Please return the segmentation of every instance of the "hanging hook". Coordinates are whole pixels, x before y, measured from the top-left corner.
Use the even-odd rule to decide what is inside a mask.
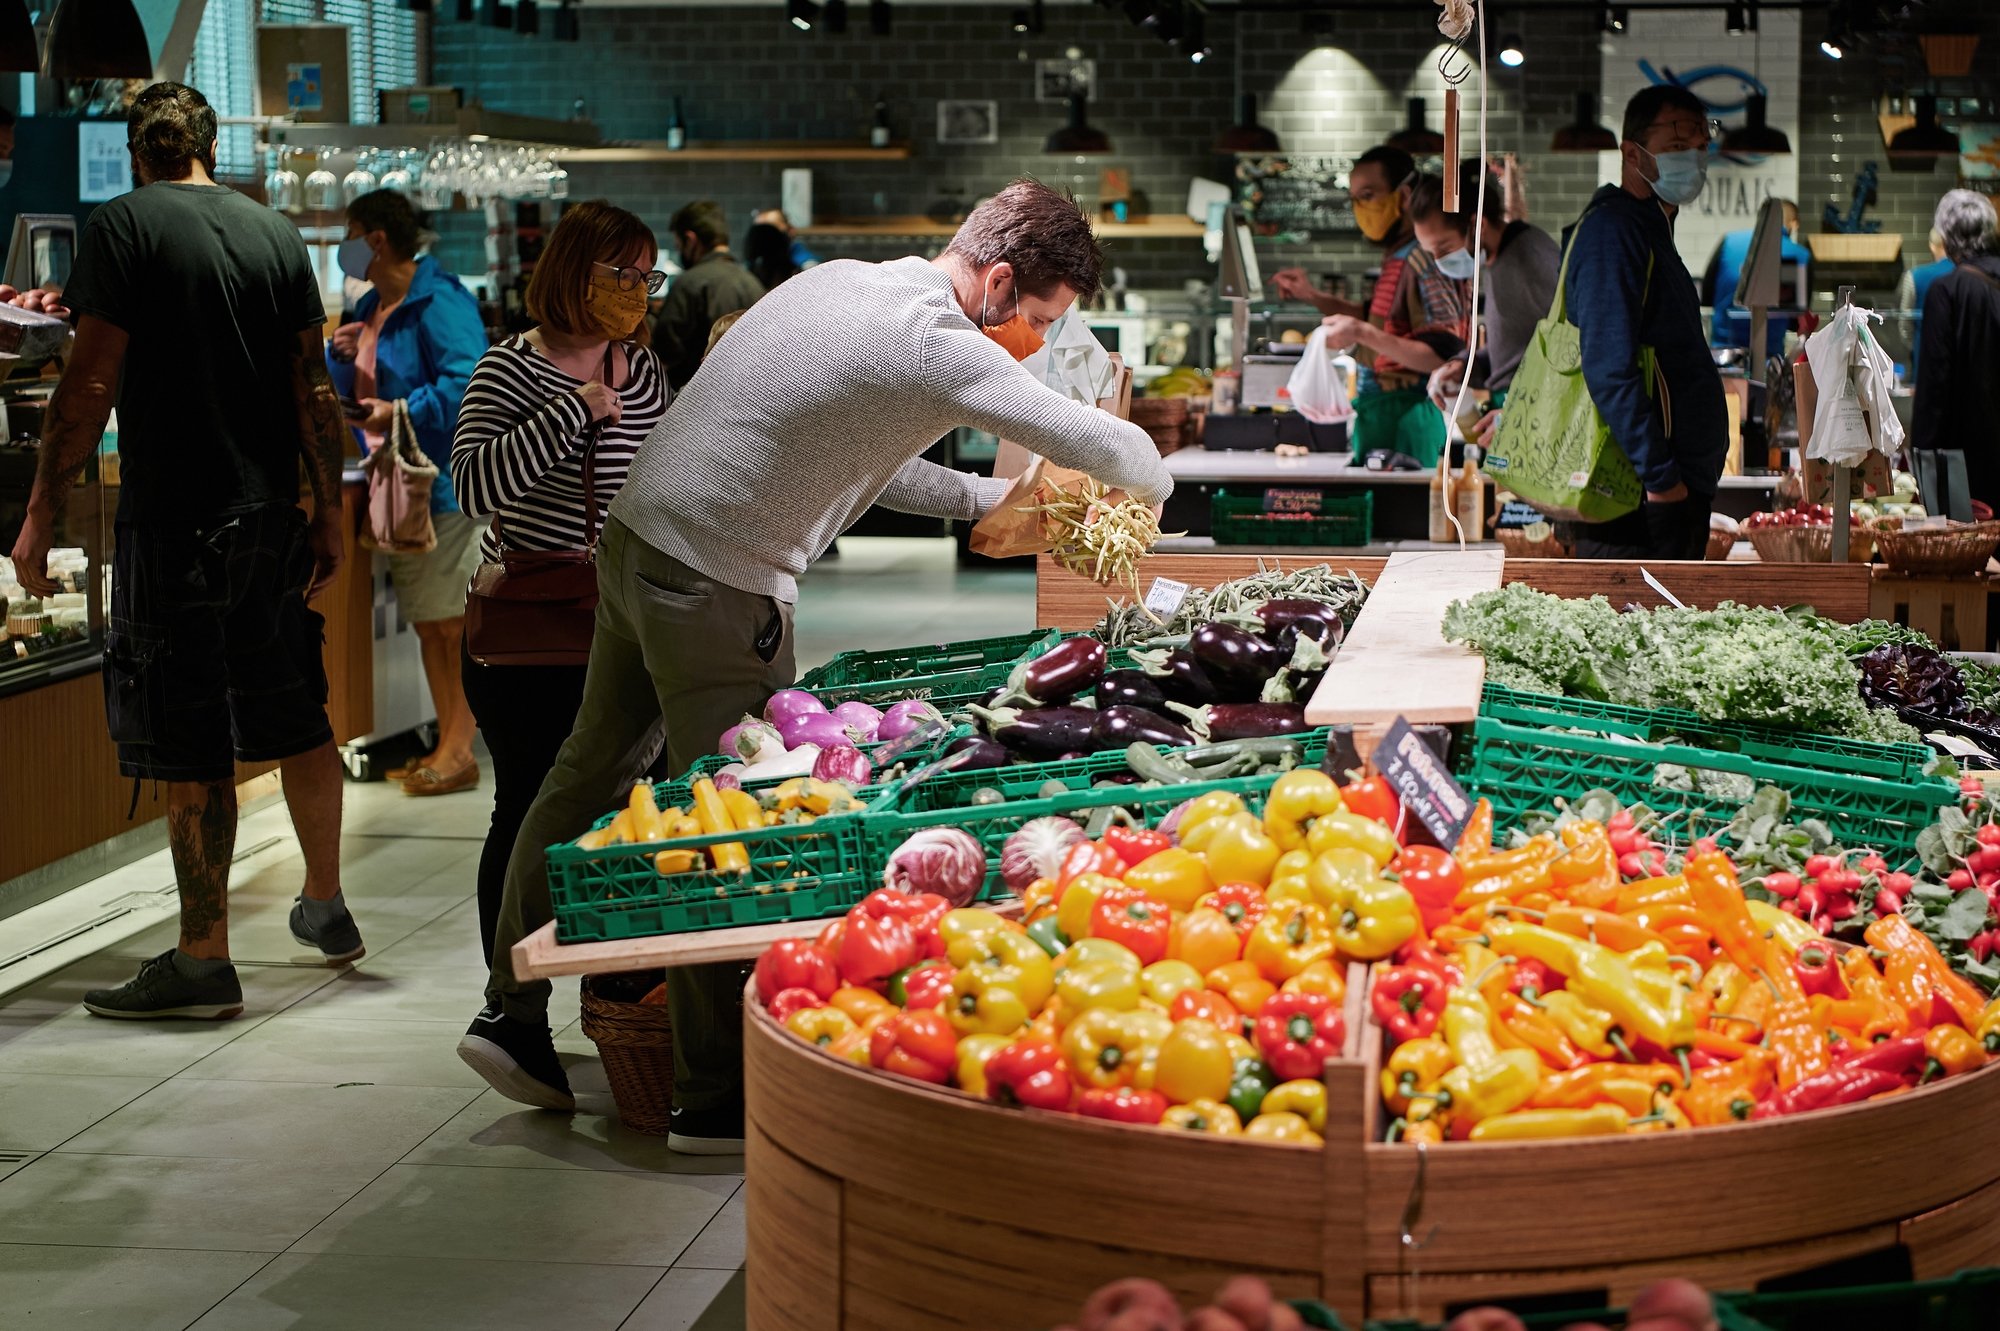
[[[1415,1287],[1418,1275],[1416,1255],[1436,1238],[1440,1226],[1433,1223],[1420,1239],[1415,1232],[1422,1219],[1424,1204],[1427,1167],[1427,1143],[1420,1141],[1415,1144],[1417,1163],[1415,1176],[1403,1210],[1399,1226],[1399,1274],[1402,1287],[1402,1301],[1405,1309],[1413,1311],[1415,1306]]]
[[[1463,84],[1475,69],[1459,44],[1451,43],[1439,56],[1436,62],[1436,68],[1441,78],[1448,87],[1455,88]]]

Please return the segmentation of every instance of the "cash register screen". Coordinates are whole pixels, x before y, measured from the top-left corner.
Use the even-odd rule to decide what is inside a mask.
[[[59,290],[66,285],[71,274],[76,238],[76,223],[70,215],[44,214],[21,214],[16,217],[1,281],[18,289],[49,287]]]

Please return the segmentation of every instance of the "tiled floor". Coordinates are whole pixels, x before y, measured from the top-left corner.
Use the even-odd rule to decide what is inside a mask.
[[[416,802],[377,784],[347,789],[343,878],[370,953],[350,970],[311,965],[285,929],[301,868],[283,810],[265,809],[244,819],[240,857],[232,882],[232,946],[247,1001],[243,1017],[224,1023],[122,1023],[92,1018],[78,1006],[83,990],[120,982],[175,939],[165,852],[76,891],[90,906],[148,895],[122,936],[0,997],[0,1326],[120,1331],[561,1327],[564,1331],[718,1331],[743,1325],[741,1158],[689,1159],[617,1123],[593,1048],[578,1028],[575,985],[560,982],[551,1014],[581,1107],[573,1117],[528,1110],[485,1090],[452,1049],[483,986],[471,878],[490,805],[479,794]],[[1021,631],[1033,625],[1031,576],[1008,570],[957,571],[943,542],[852,541],[807,578],[797,623],[801,668],[849,647],[887,647]]]

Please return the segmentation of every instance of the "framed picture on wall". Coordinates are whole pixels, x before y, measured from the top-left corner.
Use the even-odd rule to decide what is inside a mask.
[[[1095,65],[1093,60],[1058,57],[1035,61],[1036,97],[1037,102],[1062,104],[1073,94],[1095,99]]]
[[[937,141],[942,144],[992,144],[998,141],[997,100],[941,100],[938,104]]]

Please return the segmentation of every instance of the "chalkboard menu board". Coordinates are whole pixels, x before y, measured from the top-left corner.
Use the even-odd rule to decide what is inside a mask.
[[[1348,204],[1347,182],[1354,158],[1343,154],[1290,154],[1239,157],[1236,170],[1238,200],[1255,233],[1261,236],[1289,235],[1306,237],[1332,232],[1355,232],[1358,228]]]

